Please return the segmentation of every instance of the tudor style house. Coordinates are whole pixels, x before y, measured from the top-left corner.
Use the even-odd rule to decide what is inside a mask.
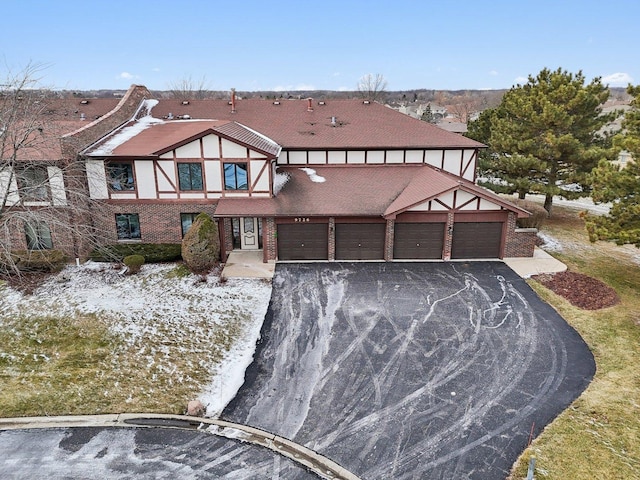
[[[144,99],[131,119],[79,151],[85,162],[90,197],[100,203],[91,216],[97,229],[111,233],[112,242],[179,242],[197,214],[205,211],[217,221],[221,238],[223,262],[233,249],[262,249],[264,261],[345,260],[401,260],[497,258],[533,255],[535,233],[516,229],[516,218],[528,216],[527,212],[474,183],[480,143],[412,118],[377,103],[359,100],[287,100],[237,99],[233,92],[229,100],[197,100],[189,101]]]

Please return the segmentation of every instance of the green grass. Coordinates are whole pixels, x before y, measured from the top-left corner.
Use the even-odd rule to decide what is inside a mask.
[[[243,338],[252,319],[248,311],[238,311],[221,306],[217,309],[198,307],[198,297],[183,295],[181,299],[193,308],[188,325],[165,318],[139,320],[139,327],[146,330],[134,340],[114,332],[115,319],[107,314],[79,315],[66,317],[43,315],[0,315],[0,417],[142,412],[183,414],[189,401],[199,397],[205,387],[212,382],[213,370],[239,338]],[[166,273],[161,288],[167,288],[171,280],[184,278],[190,272],[180,265]],[[0,285],[0,298],[4,293],[5,286]]]
[[[530,456],[536,456],[536,479],[572,479],[623,480],[640,479],[640,266],[633,261],[633,256],[640,253],[635,247],[621,247],[601,242],[590,244],[578,212],[556,208],[556,215],[541,229],[566,245],[557,257],[572,270],[600,279],[615,289],[622,300],[619,305],[597,311],[580,310],[534,281],[529,282],[536,292],[559,312],[581,335],[590,347],[596,360],[597,370],[593,381],[586,391],[542,433],[524,453],[514,467],[511,478],[525,478]]]

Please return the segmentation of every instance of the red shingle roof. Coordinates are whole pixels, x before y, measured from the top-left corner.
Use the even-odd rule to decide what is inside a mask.
[[[132,122],[105,138],[98,144],[87,150],[86,154],[93,156],[150,157],[159,155],[177,146],[183,145],[197,138],[210,133],[217,133],[240,142],[252,148],[274,156],[279,155],[280,147],[276,143],[252,130],[236,123],[224,120],[189,120],[161,121],[154,119],[150,122],[149,117],[145,117],[139,121]]]
[[[185,105],[177,100],[162,100],[152,109],[152,116],[166,119],[170,114],[174,117],[187,115],[191,118],[225,120],[233,120],[269,137],[286,149],[354,149],[365,148],[372,149],[395,148],[478,148],[484,145],[460,135],[443,130],[429,123],[417,120],[377,103],[364,104],[361,100],[326,100],[322,106],[317,101],[313,101],[313,111],[308,111],[308,100],[279,100],[276,106],[273,101],[258,99],[236,100],[236,112],[232,114],[229,102],[225,100],[194,100]]]
[[[289,175],[289,179],[278,195],[272,199],[241,198],[223,198],[219,200],[216,212],[216,216],[357,216],[371,216],[384,217],[393,215],[450,191],[458,188],[478,195],[522,216],[529,216],[526,212],[491,192],[454,176],[425,165],[379,166],[314,167],[315,176],[306,173],[311,169],[290,167],[278,168],[278,173]]]

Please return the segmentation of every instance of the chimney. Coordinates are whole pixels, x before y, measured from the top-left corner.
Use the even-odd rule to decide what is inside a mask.
[[[307,99],[308,103],[307,111],[309,112],[313,112],[312,99],[313,98],[309,98]]]
[[[236,113],[236,92],[235,88],[232,88],[231,91],[231,113]]]

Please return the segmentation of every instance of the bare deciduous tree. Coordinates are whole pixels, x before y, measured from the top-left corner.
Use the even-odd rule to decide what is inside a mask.
[[[387,86],[387,82],[383,75],[378,73],[374,74],[369,73],[360,78],[357,87],[357,89],[361,96],[363,98],[370,101],[375,101],[382,100],[386,91]]]
[[[465,94],[464,95],[456,96],[450,99],[449,111],[456,116],[459,121],[463,123],[467,123],[473,115],[481,110],[482,106],[482,99],[479,97],[475,97],[471,95]]]
[[[190,76],[169,83],[169,91],[172,96],[173,97],[180,100],[188,100],[190,99],[195,100],[208,98],[211,94],[211,90],[209,87],[209,82],[204,76],[199,80],[195,80]]]
[[[82,162],[77,158],[63,159],[60,138],[65,132],[63,126],[48,114],[54,96],[50,89],[41,87],[39,75],[43,69],[42,65],[31,63],[17,73],[7,72],[0,86],[0,273],[19,273],[18,261],[23,261],[25,255],[54,249],[77,255],[79,250],[78,239],[92,238],[93,233],[88,223],[89,198],[86,187],[86,179]],[[22,251],[21,260],[16,255],[16,251]]]

